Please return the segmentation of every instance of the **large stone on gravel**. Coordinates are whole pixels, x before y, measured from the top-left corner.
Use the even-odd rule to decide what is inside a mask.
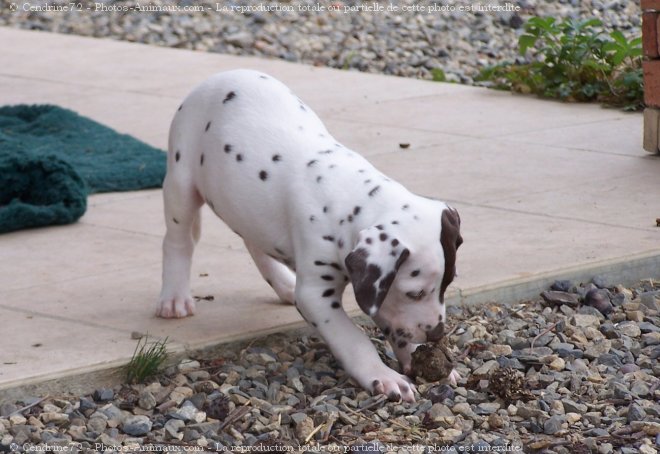
[[[541,293],[541,296],[545,302],[548,306],[552,306],[567,305],[574,308],[578,306],[579,302],[579,296],[575,294],[561,291],[545,291]]]
[[[309,416],[305,415],[302,418],[294,419],[295,425],[295,434],[300,443],[306,443],[308,438],[311,434],[315,428],[313,420]],[[293,414],[292,417],[293,420]]]
[[[111,389],[106,388],[102,388],[97,390],[96,390],[93,395],[93,399],[98,402],[104,402],[112,400],[114,397],[114,391]]]
[[[563,415],[555,415],[546,420],[543,427],[545,435],[554,435],[562,429],[562,425],[566,422],[566,417]]]
[[[620,333],[633,338],[639,337],[641,334],[641,330],[637,323],[629,321],[627,322],[623,322],[618,324],[616,328]]]
[[[591,360],[597,358],[606,353],[609,353],[612,345],[612,341],[606,339],[592,344],[588,346],[584,353],[585,358]]]
[[[613,311],[613,306],[610,300],[609,294],[606,290],[598,289],[592,289],[586,294],[585,299],[585,304],[594,308],[604,315],[608,314]]]
[[[570,322],[571,325],[582,328],[587,327],[599,328],[601,320],[597,316],[589,314],[576,314],[571,317]]]
[[[135,416],[130,416],[126,418],[122,426],[122,431],[128,435],[137,436],[141,436],[145,435],[150,432],[152,427],[152,423],[148,416],[141,415]]]
[[[578,403],[570,399],[562,399],[562,403],[566,412],[569,413],[574,413],[583,414],[587,412],[588,407],[584,404]]]

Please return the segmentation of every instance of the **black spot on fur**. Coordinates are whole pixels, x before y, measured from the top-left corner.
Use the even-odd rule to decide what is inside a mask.
[[[391,242],[392,247],[394,247],[398,246],[399,242],[397,239],[393,239]]]
[[[333,169],[337,166],[334,164],[332,164],[328,166],[328,169]]]
[[[337,243],[339,248],[340,248],[340,249],[344,247],[344,241],[341,239],[339,239]]]
[[[172,219],[175,224],[179,224],[179,222],[176,218],[172,218]]]
[[[328,281],[332,281],[334,280],[334,276],[330,275],[323,275],[322,274],[321,279]]]
[[[334,150],[330,149],[326,150],[323,150],[318,152],[318,154],[330,154],[334,152]]]
[[[387,326],[383,329],[383,333],[385,336],[389,336],[391,333],[391,328],[388,326]]]
[[[306,109],[304,105],[302,104],[300,104],[300,108],[302,111],[306,111]]]
[[[204,162],[204,154],[202,153],[200,157],[200,165],[203,166]]]
[[[415,277],[419,275],[420,274],[420,270],[418,269],[414,270],[413,270],[410,275],[411,277]]]
[[[337,301],[333,301],[331,305],[331,306],[333,309],[337,309],[341,308],[341,304]]]
[[[336,147],[340,147],[342,146],[338,143],[335,143],[334,146]]]
[[[243,157],[240,153],[236,155],[236,161],[239,162],[243,161]]]
[[[372,180],[370,179],[366,179],[364,182],[364,184],[370,184]]]
[[[398,342],[397,345],[398,348],[404,348],[407,344],[407,342],[403,340],[402,340]]]
[[[322,296],[325,297],[329,297],[334,295],[335,293],[335,289],[327,289],[323,292]]]
[[[228,144],[225,144],[224,149],[224,150],[226,153],[230,153],[232,150],[232,145]]]
[[[334,242],[335,238],[333,236],[329,235],[325,235],[324,237],[323,235],[323,239],[327,241],[331,241]]]
[[[268,173],[264,170],[263,170],[259,172],[259,177],[262,181],[266,181],[268,177]]]
[[[392,221],[391,224],[396,225],[400,224],[399,223],[399,222],[395,220],[396,221]]]
[[[268,79],[268,77],[264,75],[259,75],[259,78],[264,79]]]
[[[328,207],[326,206],[323,207],[323,212],[326,213],[328,212]]]
[[[314,222],[316,219],[314,215],[311,215],[309,219],[310,222]]]
[[[326,324],[330,322],[329,321],[331,320],[327,319],[323,322]]]
[[[366,238],[365,242],[368,244],[372,244],[372,239],[370,238]]]
[[[281,155],[277,154],[276,154],[272,156],[272,161],[275,162],[280,162],[281,160]]]
[[[323,177],[321,176],[317,176],[316,181],[318,183],[320,183],[321,182]]]
[[[384,230],[384,226],[381,224],[375,226],[376,228],[377,229],[381,231]]]
[[[282,250],[276,247],[275,246],[274,250],[276,253],[282,256],[286,255],[285,254]]]
[[[370,190],[368,194],[371,198],[373,196],[380,190],[380,186],[376,186]]]
[[[205,128],[205,132],[209,132],[208,131],[211,125],[211,122],[209,121],[206,126]]]
[[[180,152],[178,151],[176,151],[175,156],[175,160],[177,163],[180,159]]]
[[[409,209],[409,205],[408,204],[404,204],[402,207],[402,210],[407,210]]]
[[[236,93],[234,91],[230,91],[226,96],[224,100],[223,99],[223,104],[229,101],[230,101],[236,97]]]
[[[314,159],[315,160],[311,160],[307,163],[307,167],[311,167],[317,163],[318,163],[318,160]]]
[[[314,265],[319,266],[324,266],[328,264],[322,261],[316,260],[315,262],[314,260]]]
[[[343,225],[345,221],[346,220],[342,219],[339,221],[339,225]]]
[[[364,173],[365,171],[365,169],[360,169],[359,168],[358,173]]]
[[[314,322],[310,323],[312,324],[312,326],[316,328],[317,326],[318,325]]]
[[[358,215],[360,213],[361,209],[361,207],[359,206],[355,206],[353,212],[354,215]]]
[[[352,222],[353,220],[353,215],[348,215],[347,220],[349,221],[347,222]]]
[[[183,106],[182,104],[181,104],[178,109],[178,111],[181,111]]]
[[[340,268],[339,264],[332,262],[334,263],[330,263],[329,266],[331,266],[331,267],[341,271],[341,266]]]

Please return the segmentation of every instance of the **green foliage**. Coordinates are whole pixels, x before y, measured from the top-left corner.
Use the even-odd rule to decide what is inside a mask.
[[[444,71],[440,68],[434,68],[431,70],[432,76],[432,80],[438,82],[446,82],[446,75]]]
[[[519,64],[505,63],[485,68],[476,80],[490,81],[493,88],[503,89],[571,102],[599,102],[629,110],[637,110],[643,108],[643,83],[641,63],[642,50],[640,38],[628,40],[619,30],[606,34],[602,27],[602,22],[596,19],[579,20],[571,19],[559,22],[554,18],[531,17],[525,25],[525,33],[518,38],[520,55],[530,55],[529,63]]]
[[[167,351],[166,346],[168,338],[161,341],[148,342],[148,336],[144,336],[138,342],[131,360],[125,368],[126,377],[127,383],[142,383],[148,378],[157,374],[160,368],[167,358]]]

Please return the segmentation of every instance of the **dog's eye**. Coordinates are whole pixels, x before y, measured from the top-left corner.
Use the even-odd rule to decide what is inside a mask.
[[[418,292],[412,292],[414,291],[408,292],[407,291],[406,296],[411,299],[415,301],[418,301],[422,299],[426,296],[426,293],[423,289]]]

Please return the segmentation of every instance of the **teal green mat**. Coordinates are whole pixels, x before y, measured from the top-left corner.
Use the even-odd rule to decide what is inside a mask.
[[[124,191],[161,187],[166,167],[166,154],[128,135],[124,135],[72,111],[51,105],[18,105],[0,107],[0,233],[41,226],[72,223],[79,219],[85,212],[87,194],[99,192]]]

